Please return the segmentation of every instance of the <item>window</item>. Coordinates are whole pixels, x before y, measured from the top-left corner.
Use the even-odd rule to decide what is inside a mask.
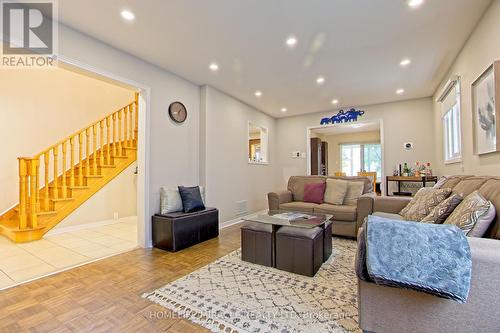
[[[268,148],[267,150],[268,142],[268,132],[267,128],[257,126],[249,122],[248,131],[248,157],[249,163],[256,164],[268,164]]]
[[[450,163],[459,162],[461,159],[461,137],[460,104],[460,85],[457,79],[456,81],[450,81],[451,87],[445,88],[445,92],[439,100],[442,104],[442,118],[443,124],[444,146],[444,163]]]
[[[342,172],[345,172],[349,176],[356,176],[360,172],[377,172],[377,181],[381,180],[382,159],[381,158],[381,145],[378,143],[370,143],[368,144],[341,144],[341,160]]]

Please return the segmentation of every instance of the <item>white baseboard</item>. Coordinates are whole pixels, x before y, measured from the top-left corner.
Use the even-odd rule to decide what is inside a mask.
[[[236,224],[239,223],[247,217],[253,215],[258,214],[262,214],[268,211],[266,210],[262,210],[260,211],[259,211],[241,216],[227,221],[225,221],[220,224],[219,229],[222,229]]]
[[[124,223],[128,222],[137,221],[137,216],[128,216],[130,217],[125,217],[114,220],[115,219],[109,220],[100,221],[89,223],[76,225],[72,226],[57,228],[50,230],[46,235],[48,236],[71,232],[88,229],[113,224],[120,223]]]

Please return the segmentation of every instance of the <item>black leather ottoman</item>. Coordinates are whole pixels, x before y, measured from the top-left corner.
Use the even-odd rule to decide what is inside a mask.
[[[249,222],[241,227],[241,260],[266,266],[273,267],[273,229],[272,225],[254,222]]]
[[[204,210],[191,213],[176,212],[163,215],[157,214],[152,217],[152,228],[153,246],[165,250],[174,252],[215,237],[219,236],[219,227],[218,210],[215,208],[207,208]]]
[[[279,229],[276,233],[276,268],[293,273],[309,276],[314,276],[321,266],[323,262],[323,253],[324,249],[323,244],[324,231],[322,227],[317,227],[309,229],[284,226]]]

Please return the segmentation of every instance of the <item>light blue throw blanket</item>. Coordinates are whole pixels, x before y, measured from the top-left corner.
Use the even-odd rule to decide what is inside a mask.
[[[467,240],[462,231],[455,226],[402,221],[398,221],[369,215],[358,241],[358,260],[356,269],[359,278],[366,281],[372,281],[377,284],[416,290],[463,303],[467,300],[470,286],[472,262],[470,248]]]

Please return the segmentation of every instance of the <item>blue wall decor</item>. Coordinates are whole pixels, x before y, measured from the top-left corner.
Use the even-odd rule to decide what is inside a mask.
[[[366,111],[358,110],[352,108],[348,111],[340,110],[338,113],[330,118],[326,117],[326,118],[321,119],[320,125],[326,125],[336,123],[341,123],[348,122],[357,121],[358,117],[362,116],[365,112]]]

